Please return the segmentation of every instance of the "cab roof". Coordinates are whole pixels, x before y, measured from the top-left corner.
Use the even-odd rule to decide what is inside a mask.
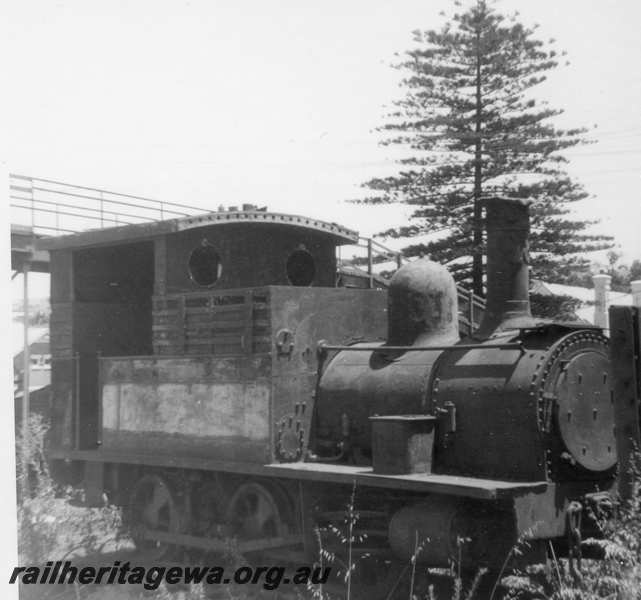
[[[94,229],[68,235],[42,238],[37,243],[39,249],[50,250],[131,242],[160,235],[171,234],[195,228],[244,223],[256,224],[267,227],[280,226],[288,226],[326,234],[337,246],[358,243],[359,233],[336,224],[297,215],[256,210],[243,211],[210,212],[181,218],[99,229]]]

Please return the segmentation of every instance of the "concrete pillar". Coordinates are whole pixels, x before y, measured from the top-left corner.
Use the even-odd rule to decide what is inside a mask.
[[[595,297],[595,303],[594,324],[605,329],[609,328],[608,310],[611,275],[603,274],[597,274],[592,277],[594,285]]]
[[[23,385],[22,408],[22,426],[21,430],[22,438],[22,489],[26,498],[29,491],[29,481],[27,476],[29,456],[28,447],[28,441],[29,431],[28,427],[30,396],[29,397],[30,377],[30,357],[29,334],[29,308],[28,277],[30,266],[29,260],[25,260],[23,266]]]
[[[632,305],[641,308],[641,280],[631,281]]]

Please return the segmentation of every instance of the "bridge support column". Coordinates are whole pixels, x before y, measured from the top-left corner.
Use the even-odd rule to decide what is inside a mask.
[[[25,259],[23,265],[23,346],[23,372],[22,419],[22,440],[23,444],[22,453],[22,462],[23,469],[27,469],[28,453],[28,445],[27,441],[28,433],[28,427],[29,407],[30,399],[29,395],[30,375],[30,359],[29,336],[29,308],[28,277],[30,266],[29,261]],[[28,478],[25,471],[23,477],[24,492],[27,492]]]

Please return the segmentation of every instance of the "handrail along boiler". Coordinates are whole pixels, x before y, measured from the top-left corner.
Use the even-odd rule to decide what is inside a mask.
[[[104,492],[129,509],[139,543],[160,551],[169,544],[221,551],[227,538],[236,536],[241,552],[314,550],[314,527],[341,523],[353,484],[357,485],[358,527],[367,533],[353,551],[403,561],[414,554],[417,538],[428,540],[418,559],[433,565],[445,565],[460,553],[456,540],[470,540],[461,551],[465,562],[497,566],[520,536],[529,536],[534,551],[543,550],[548,540],[564,539],[577,506],[614,489],[617,463],[616,410],[607,339],[599,328],[581,324],[537,320],[531,316],[528,293],[528,202],[494,197],[487,200],[487,304],[479,330],[460,339],[457,285],[444,267],[422,258],[398,269],[386,290],[336,288],[336,247],[359,239],[355,232],[313,219],[249,210],[135,225],[48,239],[52,269],[53,422],[49,454],[58,464],[71,463],[84,480],[89,500],[98,501]]]

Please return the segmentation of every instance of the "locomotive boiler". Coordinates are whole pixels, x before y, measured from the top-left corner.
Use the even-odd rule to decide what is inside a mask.
[[[83,480],[89,501],[98,502],[104,495],[127,508],[137,543],[149,549],[183,546],[222,552],[234,537],[240,552],[270,551],[273,556],[314,556],[319,528],[324,549],[332,545],[331,533],[344,525],[344,505],[355,491],[359,517],[353,555],[365,554],[387,565],[413,557],[420,543],[419,561],[441,567],[455,560],[497,567],[519,538],[526,538],[539,559],[550,541],[564,540],[570,531],[576,544],[577,520],[583,506],[598,501],[614,487],[620,438],[614,429],[618,398],[612,378],[607,338],[594,326],[532,318],[528,293],[528,202],[494,197],[487,200],[487,302],[480,326],[466,336],[460,334],[459,290],[446,268],[422,258],[397,270],[386,290],[337,287],[336,248],[358,241],[358,234],[333,223],[255,210],[219,213],[53,238],[42,244],[52,252],[52,383],[54,399],[49,457]]]

